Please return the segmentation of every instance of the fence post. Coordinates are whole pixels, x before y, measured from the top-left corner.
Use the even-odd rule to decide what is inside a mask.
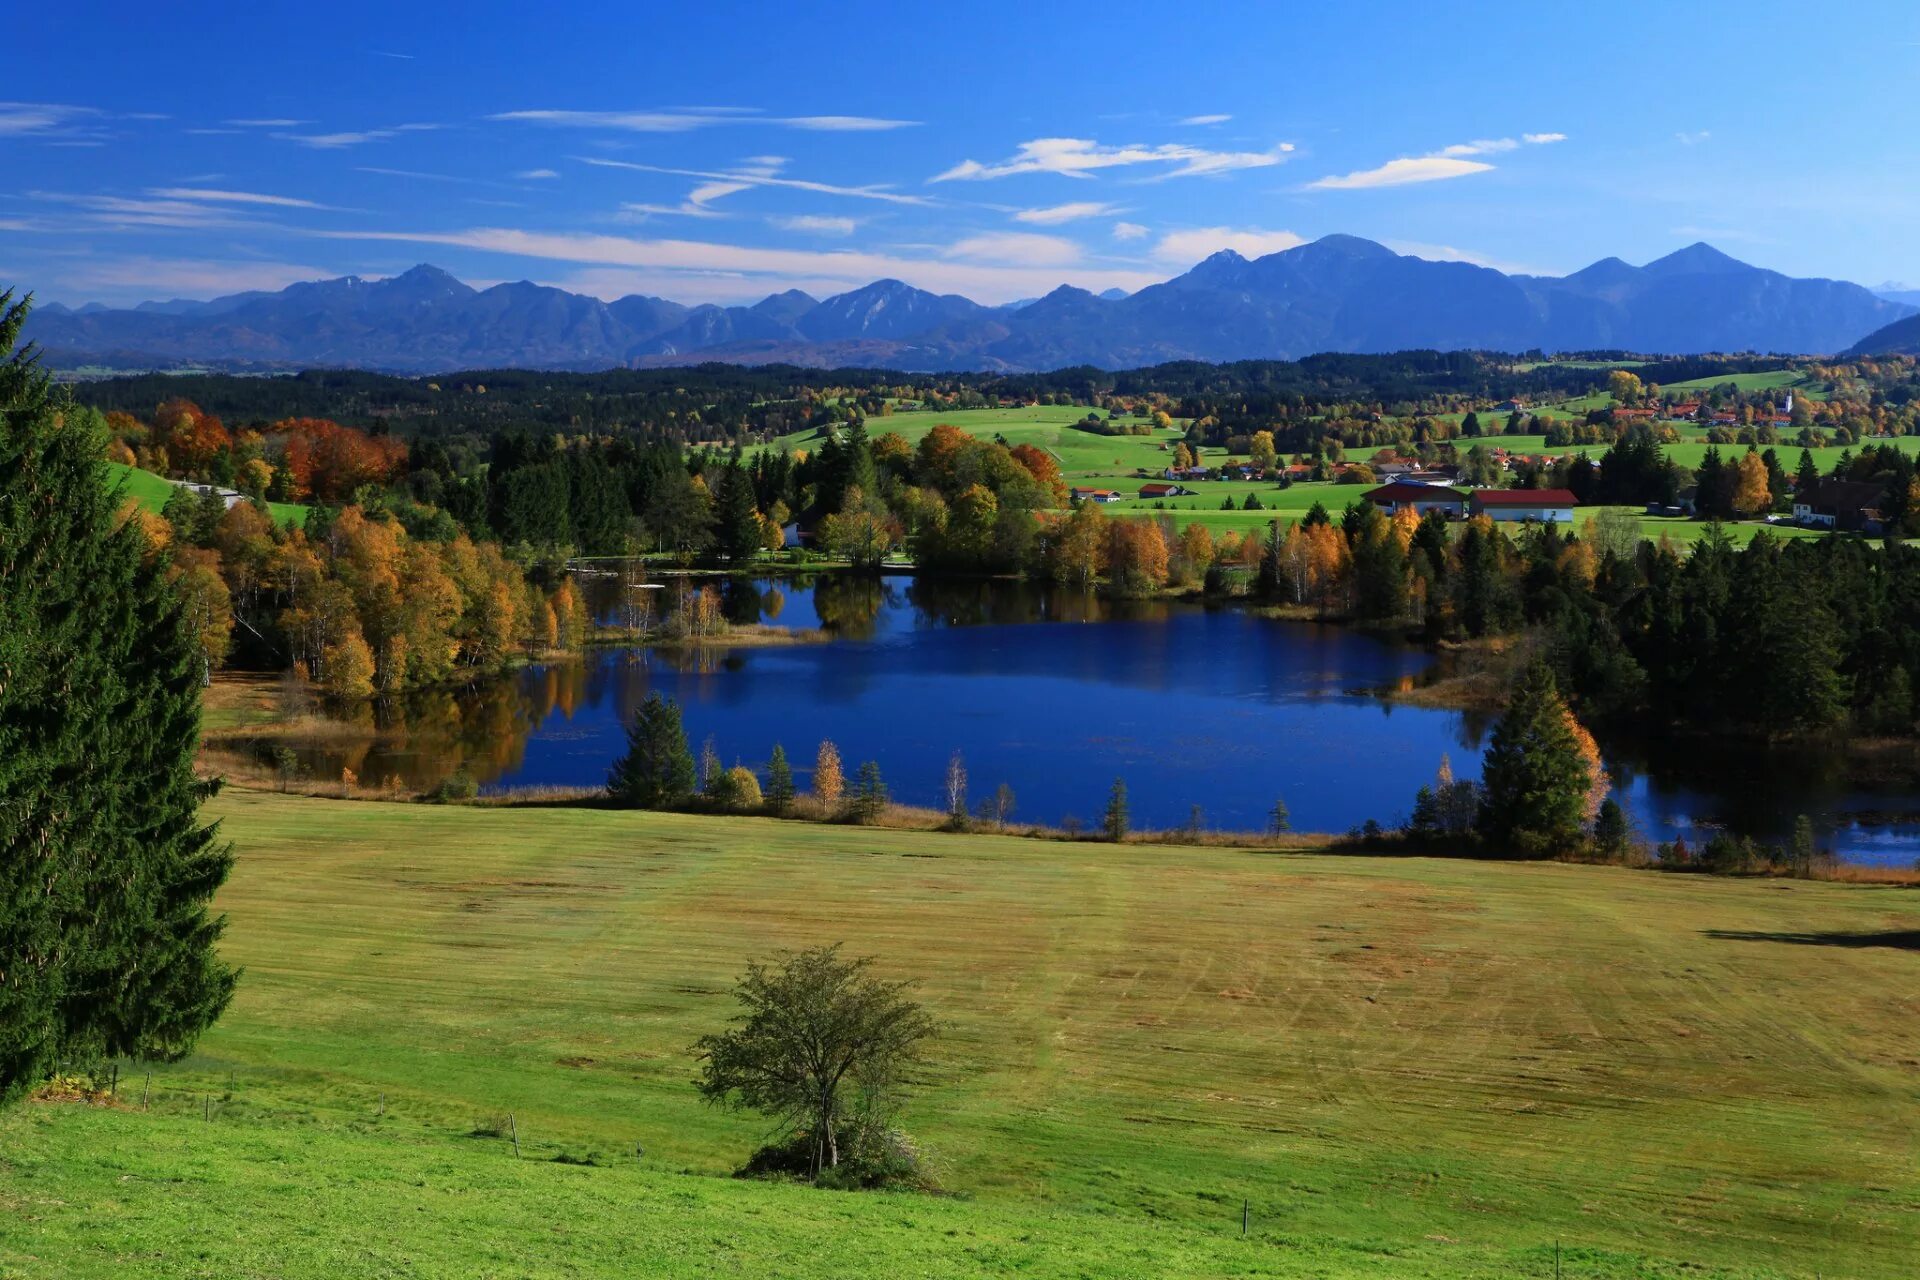
[[[119,1070],[117,1060],[113,1065],[111,1085],[110,1086],[110,1097],[117,1100],[117,1087]]]
[[[210,1095],[203,1093],[203,1123],[210,1122]]]
[[[1243,1212],[1242,1233],[1243,1237],[1248,1236],[1250,1227],[1250,1201],[1243,1198]]]
[[[1561,1255],[1561,1244],[1559,1240],[1555,1241],[1555,1280],[1562,1280]]]
[[[143,1089],[141,1106],[144,1111],[147,1108],[151,1082],[151,1072],[150,1070],[145,1073],[145,1081],[143,1085]]]
[[[517,1125],[513,1113],[509,1112],[510,1137],[516,1159],[519,1158],[520,1152],[517,1139]]]

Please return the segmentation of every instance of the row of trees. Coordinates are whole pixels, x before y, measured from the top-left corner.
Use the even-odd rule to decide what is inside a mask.
[[[518,655],[578,648],[589,621],[579,591],[565,574],[546,590],[490,542],[476,542],[447,524],[430,521],[418,535],[386,508],[315,508],[306,526],[276,526],[261,509],[245,501],[228,508],[217,498],[192,499],[182,491],[160,516],[139,516],[151,554],[167,551],[168,574],[177,582],[206,674],[236,654],[253,668],[300,671],[333,696],[356,698],[427,687],[504,667]]]

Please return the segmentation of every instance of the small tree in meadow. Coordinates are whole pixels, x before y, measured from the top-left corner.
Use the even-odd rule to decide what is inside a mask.
[[[855,1166],[841,1185],[878,1185],[913,1172],[892,1119],[938,1025],[909,995],[907,983],[883,981],[869,973],[870,959],[842,959],[837,945],[781,956],[775,965],[752,963],[734,991],[740,1010],[729,1030],[702,1037],[693,1047],[702,1065],[698,1088],[709,1104],[757,1111],[779,1124],[785,1141],[756,1155],[755,1166],[788,1167],[818,1182],[846,1160]]]
[[[864,824],[876,821],[884,814],[890,796],[876,761],[869,760],[861,765],[847,806],[847,814],[853,821]]]
[[[679,707],[671,700],[653,692],[643,703],[628,728],[628,751],[610,770],[606,789],[614,801],[628,807],[661,808],[676,804],[692,794],[695,784],[694,764],[687,743]]]
[[[959,751],[955,751],[949,759],[945,779],[945,791],[949,821],[956,827],[964,826],[967,818],[967,775],[963,757]]]
[[[784,814],[789,811],[796,794],[793,774],[783,746],[777,743],[773,746],[768,765],[767,783],[764,791],[766,803],[774,814]]]
[[[1123,778],[1115,777],[1103,819],[1103,833],[1108,841],[1117,843],[1126,840],[1129,828],[1129,809],[1127,789]]]
[[[1291,830],[1290,810],[1284,798],[1277,797],[1268,814],[1268,832],[1274,836],[1285,834]]]
[[[830,815],[837,810],[844,790],[844,779],[840,755],[836,746],[830,741],[823,741],[818,748],[812,781],[812,791],[824,814]]]

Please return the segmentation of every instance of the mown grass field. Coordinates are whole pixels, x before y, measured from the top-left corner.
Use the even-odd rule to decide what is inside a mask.
[[[187,1063],[157,1072],[146,1112],[137,1073],[121,1077],[124,1110],[35,1103],[0,1119],[0,1275],[11,1277],[1188,1275],[1478,1278],[1550,1275],[1556,1238],[1570,1277],[1907,1276],[1920,1244],[1920,899],[1910,891],[1817,883],[1709,880],[1612,869],[1079,844],[566,809],[474,809],[329,801],[230,790],[213,804],[239,857],[220,903],[231,919],[226,951],[247,970],[233,1009]],[[837,939],[908,978],[947,1025],[937,1077],[905,1117],[956,1196],[850,1195],[738,1182],[725,1176],[762,1136],[758,1122],[700,1106],[687,1045],[729,1016],[728,986],[749,956]],[[522,1145],[472,1134],[511,1111]]]
[[[125,493],[146,509],[158,513],[178,488],[163,477],[139,468],[109,462],[110,481],[124,486]],[[280,525],[293,524],[304,525],[309,509],[306,505],[283,503],[267,503],[273,522]]]

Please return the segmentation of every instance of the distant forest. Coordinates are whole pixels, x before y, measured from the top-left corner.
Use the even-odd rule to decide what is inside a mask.
[[[1152,399],[1175,417],[1268,423],[1337,406],[1398,416],[1429,412],[1444,403],[1578,395],[1603,389],[1607,371],[1591,362],[1623,358],[1618,352],[1584,353],[1581,362],[1472,352],[1406,352],[1387,355],[1325,354],[1298,361],[1181,362],[1116,373],[1085,366],[1046,373],[915,375],[882,370],[814,370],[785,365],[749,367],[712,363],[687,368],[570,373],[494,370],[411,378],[344,370],[322,370],[281,377],[152,374],[76,383],[72,391],[78,403],[143,416],[164,400],[185,399],[234,424],[311,417],[407,436],[489,435],[508,427],[576,434],[632,433],[658,443],[750,443],[858,417],[883,416],[890,402],[906,401],[948,411],[1037,402],[1108,407],[1113,400]],[[1785,367],[1779,359],[1685,357],[1648,361],[1639,371],[1647,381],[1665,383]]]

